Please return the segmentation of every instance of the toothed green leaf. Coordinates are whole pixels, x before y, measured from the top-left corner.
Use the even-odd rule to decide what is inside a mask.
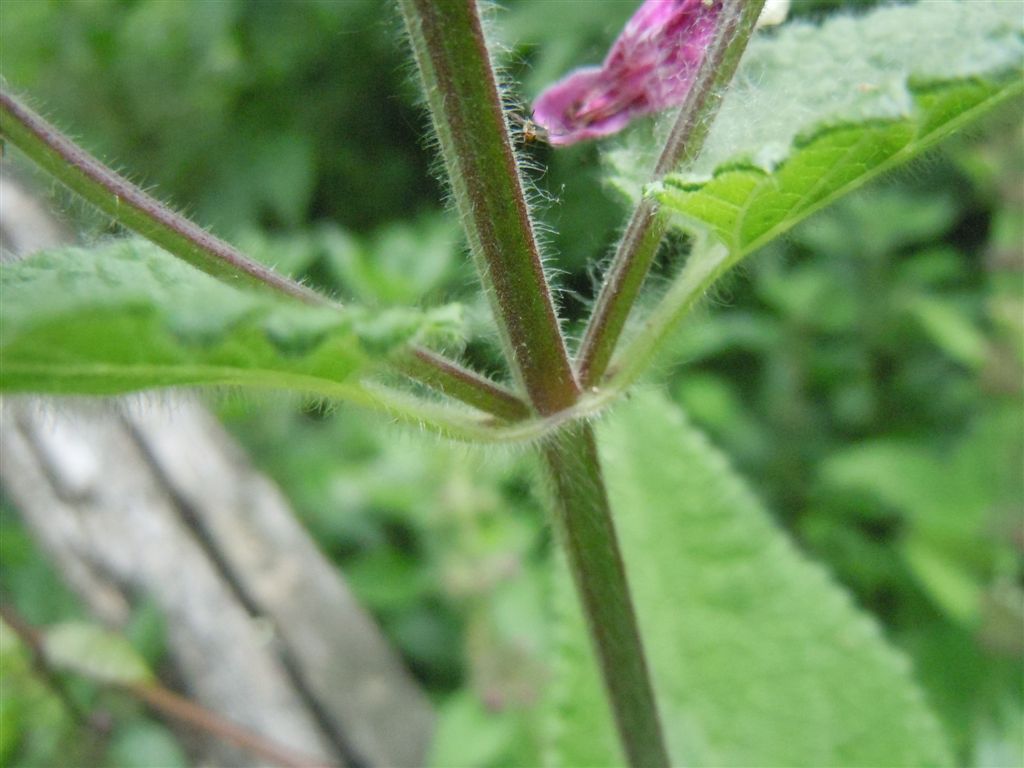
[[[429,314],[409,309],[372,312],[357,308],[316,307],[226,285],[178,261],[154,245],[138,240],[116,241],[94,249],[67,248],[44,252],[0,270],[0,390],[69,394],[112,394],[148,388],[182,385],[236,385],[263,388],[288,388],[328,397],[347,397],[359,391],[358,377],[401,346],[423,335],[453,332],[458,308],[448,307]]]
[[[914,766],[945,766],[952,762],[938,726],[912,679],[906,660],[883,639],[877,626],[821,568],[807,560],[782,533],[720,455],[673,404],[653,393],[640,393],[616,411],[599,428],[602,462],[673,764],[693,766]],[[588,641],[564,568],[558,581],[559,630],[548,705],[552,718],[547,757],[552,766],[623,764]]]

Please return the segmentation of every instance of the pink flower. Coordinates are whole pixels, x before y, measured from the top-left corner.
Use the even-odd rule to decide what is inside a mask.
[[[601,66],[578,69],[545,90],[534,103],[533,119],[544,131],[546,140],[553,145],[568,145],[584,140],[610,135],[620,131],[634,118],[681,104],[690,88],[713,35],[722,0],[646,0],[627,23]]]

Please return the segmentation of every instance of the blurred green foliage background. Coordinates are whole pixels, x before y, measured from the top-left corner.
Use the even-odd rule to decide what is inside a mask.
[[[1021,558],[1024,551],[1024,290],[1024,156],[1019,112],[1010,110],[814,219],[743,267],[675,338],[655,375],[725,450],[803,547],[826,564],[910,655],[930,699],[950,729],[965,765],[1003,766],[1020,759],[1024,638]],[[4,0],[0,28],[0,70],[8,85],[103,158],[265,262],[364,304],[430,304],[460,298],[486,341],[469,345],[466,356],[485,371],[498,368],[456,223],[445,214],[396,12],[380,0],[253,2],[230,0],[181,2]],[[549,532],[533,494],[530,461],[513,451],[478,454],[463,446],[440,445],[360,412],[269,397],[260,401],[224,398],[216,406],[259,464],[282,485],[324,550],[336,561],[442,709],[435,764],[514,765],[542,738],[533,705],[544,679],[545,593]],[[598,149],[587,145],[559,151],[526,147],[570,333],[578,333],[600,264],[624,219],[627,205],[602,186]],[[123,727],[104,745],[81,740],[70,718],[26,670],[24,657],[0,653],[6,684],[0,696],[0,763],[46,767],[73,745],[82,766],[183,765],[184,756],[168,735],[124,701],[113,707]],[[508,1],[492,14],[493,34],[506,47],[505,69],[521,104],[570,67],[597,61],[635,4],[604,0],[579,2]],[[42,624],[79,612],[8,509],[0,520],[0,584],[27,617]],[[110,227],[45,180],[42,187],[87,240]],[[135,638],[149,659],[159,660],[158,622],[142,606]],[[865,2],[797,2],[797,14],[823,14]],[[677,263],[682,245],[671,244],[657,268],[663,276]],[[76,692],[88,708],[101,694],[83,685]]]

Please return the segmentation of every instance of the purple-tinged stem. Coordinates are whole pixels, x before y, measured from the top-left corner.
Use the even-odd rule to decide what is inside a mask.
[[[507,421],[518,421],[528,418],[531,413],[529,406],[514,393],[476,372],[459,365],[435,352],[421,347],[415,347],[398,364],[401,370],[412,378],[456,399]]]
[[[627,761],[631,768],[668,768],[670,763],[649,671],[603,477],[593,427],[588,423],[578,422],[542,444],[544,466],[554,507],[555,527],[565,552],[604,682],[609,694],[610,707]]]
[[[542,264],[492,65],[474,0],[400,0],[400,5],[422,81],[455,201],[464,226],[478,272],[492,306],[509,364],[537,413],[549,415],[572,406],[579,395]]]
[[[509,364],[526,389],[533,407],[544,416],[572,407],[579,394],[557,322],[536,245],[497,86],[482,32],[475,0],[399,0],[455,198],[481,276],[495,312]],[[614,528],[592,429],[581,421],[565,427],[538,447],[551,492],[554,523],[568,558],[624,749],[633,768],[667,768],[669,763],[641,639]]]
[[[265,286],[312,304],[331,304],[329,299],[255,261],[153,198],[85,151],[44,119],[6,91],[0,91],[0,133],[25,153],[28,157],[71,189],[123,225],[201,270],[219,279],[239,279]]]

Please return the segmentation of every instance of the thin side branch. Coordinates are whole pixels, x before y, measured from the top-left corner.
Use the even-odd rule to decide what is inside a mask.
[[[50,174],[120,223],[211,276],[230,282],[241,280],[276,291],[311,304],[337,306],[331,299],[257,262],[155,199],[101,162],[8,92],[0,90],[0,134]],[[515,420],[528,413],[519,399],[480,376],[435,353],[414,347],[410,354],[417,360],[414,373],[402,368],[406,373],[454,398],[501,418]]]
[[[123,225],[201,270],[219,279],[243,279],[313,304],[332,304],[331,300],[255,261],[153,198],[95,158],[8,92],[0,90],[0,134],[20,149],[32,160],[64,184]]]
[[[93,727],[94,723],[88,715],[75,700],[62,679],[54,672],[48,661],[44,650],[42,634],[37,628],[29,624],[14,607],[9,597],[5,594],[0,596],[0,619],[18,638],[24,647],[28,650],[35,668],[40,676],[78,725],[85,727]]]
[[[323,759],[297,754],[265,738],[259,734],[226,719],[160,685],[150,684],[134,684],[122,688],[162,716],[171,718],[189,726],[205,732],[223,741],[233,744],[257,757],[284,768],[311,768],[324,767],[328,765]]]
[[[323,760],[295,753],[246,728],[238,725],[156,683],[135,683],[124,685],[112,685],[116,689],[123,690],[144,703],[163,716],[170,717],[236,746],[257,757],[285,768],[311,768],[325,765]],[[30,652],[38,669],[51,684],[79,722],[88,724],[88,718],[67,694],[46,654],[43,631],[29,624],[5,597],[0,603],[0,617]]]
[[[577,355],[576,371],[582,386],[588,388],[599,383],[607,367],[667,228],[667,223],[654,198],[642,197],[631,217],[604,281]],[[660,181],[666,174],[693,160],[699,154],[722,101],[722,95],[734,75],[764,4],[764,0],[725,0],[717,31],[655,168],[651,182]]]
[[[405,356],[397,365],[412,378],[454,398],[507,421],[520,421],[530,417],[531,413],[528,404],[511,391],[476,372],[466,368],[426,348],[414,347],[410,355]]]

